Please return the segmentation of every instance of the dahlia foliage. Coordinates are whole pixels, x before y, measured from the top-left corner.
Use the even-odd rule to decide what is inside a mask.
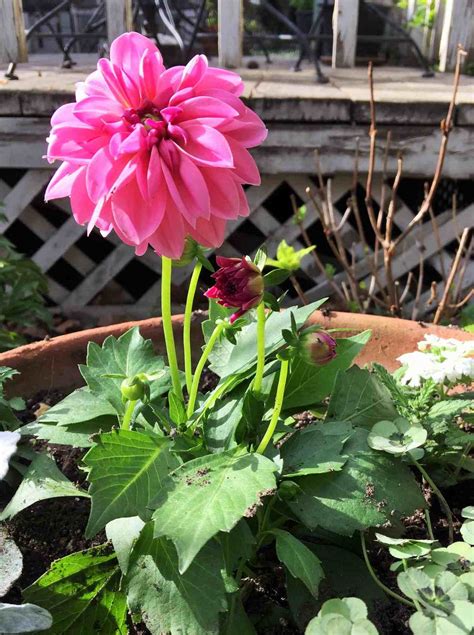
[[[205,56],[197,55],[187,65],[165,69],[160,52],[150,39],[134,32],[121,35],[111,44],[110,59],[100,59],[96,70],[76,86],[76,101],[60,107],[52,117],[47,156],[50,162],[63,161],[50,183],[46,193],[47,200],[70,196],[73,214],[78,223],[87,225],[89,233],[95,225],[105,235],[114,230],[123,242],[134,246],[138,255],[143,254],[149,245],[160,254],[172,258],[179,258],[183,252],[185,237],[189,235],[202,245],[215,248],[222,243],[226,221],[250,213],[242,184],[259,185],[260,177],[256,164],[247,149],[259,145],[268,133],[259,117],[242,103],[243,82],[237,74],[226,70],[209,67]]]

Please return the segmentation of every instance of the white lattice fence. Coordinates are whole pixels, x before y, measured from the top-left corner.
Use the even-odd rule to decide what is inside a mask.
[[[135,310],[159,309],[160,259],[151,251],[137,260],[131,247],[122,244],[112,233],[105,239],[95,236],[85,239],[85,228],[78,226],[71,216],[68,201],[61,201],[52,206],[43,204],[42,195],[51,172],[44,169],[26,170],[12,185],[12,178],[0,178],[0,198],[3,202],[6,221],[0,224],[0,231],[5,232],[21,250],[28,253],[48,277],[50,298],[53,303],[69,311],[87,306],[110,304],[135,306]],[[254,251],[264,241],[272,255],[282,238],[297,248],[305,247],[299,226],[295,223],[288,197],[292,192],[300,203],[307,203],[308,209],[303,225],[316,245],[322,261],[336,267],[334,282],[339,286],[346,279],[329,250],[316,212],[308,198],[307,188],[315,189],[311,175],[290,174],[286,175],[264,175],[260,187],[247,189],[251,213],[250,217],[229,223],[225,243],[218,252],[231,256]],[[452,245],[464,227],[473,226],[474,207],[472,203],[459,211],[455,223],[449,210],[437,215],[439,230],[436,236],[430,221],[423,223],[408,238],[393,261],[394,277],[404,285],[409,271],[417,275],[421,254],[430,271],[422,289],[420,317],[429,309],[426,304],[430,294],[430,284],[434,276],[441,294],[444,284],[443,278],[453,259]],[[355,277],[360,283],[368,285],[371,273],[370,254],[357,242],[357,234],[351,222],[346,222],[340,232],[349,256],[355,258]],[[333,293],[326,277],[319,271],[311,257],[305,258],[299,280],[309,300]],[[339,224],[352,184],[352,177],[340,174],[331,181],[335,220]],[[176,270],[174,280],[179,304],[184,298],[190,273],[190,267]],[[399,199],[395,216],[395,225],[401,232],[408,224],[415,214]],[[474,282],[474,271],[472,266],[464,277],[464,288],[470,288]],[[383,264],[379,258],[379,274],[383,282]],[[374,192],[380,191],[380,176],[374,186]],[[408,304],[414,299],[408,296]]]

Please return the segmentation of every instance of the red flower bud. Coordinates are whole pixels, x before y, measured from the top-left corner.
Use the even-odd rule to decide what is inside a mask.
[[[305,356],[310,363],[321,365],[326,364],[336,357],[337,354],[336,349],[337,344],[335,339],[326,332],[321,331],[319,332],[314,332],[304,335],[301,341]]]
[[[246,257],[236,258],[217,257],[217,263],[220,267],[212,276],[215,280],[215,285],[205,293],[206,297],[217,300],[219,304],[225,307],[234,307],[239,310],[230,317],[231,323],[248,310],[257,306],[262,301],[264,290],[264,282],[261,272],[255,264]]]

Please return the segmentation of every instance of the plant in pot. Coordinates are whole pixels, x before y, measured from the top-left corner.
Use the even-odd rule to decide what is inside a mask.
[[[78,89],[78,102],[61,107],[53,117],[48,156],[64,161],[48,187],[49,198],[69,195],[76,220],[107,233],[113,230],[141,254],[150,244],[162,257],[162,309],[167,357],[158,356],[136,328],[88,347],[86,363],[80,368],[84,384],[33,422],[20,427],[12,416],[6,428],[11,446],[2,463],[20,467],[22,480],[0,516],[7,523],[41,500],[70,496],[75,505],[91,500],[84,547],[59,559],[22,593],[27,602],[41,608],[48,633],[170,633],[209,634],[299,632],[313,634],[343,632],[376,633],[374,610],[392,600],[407,608],[414,634],[451,625],[474,628],[467,601],[473,590],[470,555],[472,509],[464,510],[466,521],[461,540],[454,533],[458,526],[440,486],[464,481],[472,470],[469,449],[472,437],[466,429],[473,403],[468,394],[451,398],[446,389],[473,376],[471,344],[427,340],[418,374],[412,366],[393,377],[380,366],[371,371],[351,365],[371,334],[367,332],[339,339],[306,321],[323,301],[283,311],[269,289],[292,272],[274,264],[261,249],[254,258],[218,258],[213,286],[206,293],[210,302],[199,359],[193,366],[190,331],[192,308],[202,266],[209,267],[202,246],[218,246],[226,220],[247,212],[242,182],[258,182],[258,172],[246,148],[263,141],[265,126],[239,99],[241,81],[233,72],[209,68],[201,55],[184,67],[165,70],[155,45],[135,32],[118,38],[111,47],[111,61],[100,59],[97,70]],[[194,261],[183,326],[184,372],[178,367],[170,301],[172,266]],[[44,442],[74,448],[82,473],[77,486],[61,473]],[[398,584],[379,578],[373,566],[375,549],[384,549],[394,557]],[[427,539],[402,538],[403,518],[421,512]],[[206,364],[216,375],[215,385],[203,391],[201,381]],[[30,455],[14,456],[30,436],[39,441]],[[0,603],[0,632],[17,632],[3,620]],[[429,505],[422,492],[433,495]]]

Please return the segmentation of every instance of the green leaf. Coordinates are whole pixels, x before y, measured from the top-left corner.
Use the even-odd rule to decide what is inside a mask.
[[[285,390],[284,409],[306,408],[316,405],[328,396],[333,390],[336,377],[340,371],[348,368],[370,338],[370,330],[351,337],[337,340],[337,356],[327,364],[320,366],[316,366],[307,362],[301,357],[297,357],[292,365],[289,379]]]
[[[172,391],[170,391],[168,396],[169,402],[169,414],[171,419],[175,424],[179,426],[187,421],[187,416],[183,401]]]
[[[21,575],[23,566],[23,560],[21,552],[17,546],[13,539],[9,538],[4,526],[0,526],[0,598],[4,596],[8,592],[15,582]]]
[[[107,337],[101,347],[93,342],[89,342],[87,356],[87,364],[80,366],[81,373],[93,393],[109,401],[119,415],[123,414],[125,407],[123,403],[120,387],[124,377],[131,378],[139,373],[154,374],[165,369],[164,359],[155,355],[151,340],[145,340],[140,334],[138,327],[134,327],[117,339],[112,336]],[[171,386],[170,375],[167,373],[151,384],[151,400],[168,392]]]
[[[432,540],[398,539],[376,533],[377,541],[386,546],[388,546],[390,554],[395,558],[402,559],[419,558],[427,555],[431,553],[433,546],[438,541]]]
[[[465,521],[461,527],[460,531],[464,541],[471,545],[474,545],[474,506],[463,508],[461,513]]]
[[[448,430],[455,420],[455,418],[465,411],[474,408],[474,400],[465,399],[450,398],[439,401],[432,405],[423,423],[430,431],[431,435],[436,436],[441,435],[445,435]]]
[[[342,470],[330,474],[312,475],[299,478],[300,493],[288,504],[299,519],[311,530],[319,526],[336,533],[351,536],[354,531],[397,521],[398,516],[412,514],[414,510],[425,506],[425,501],[409,468],[392,458],[371,449],[367,446],[367,432],[361,428],[356,430],[343,449],[349,457]]]
[[[306,628],[305,635],[352,635],[377,635],[378,632],[374,625],[367,619],[368,611],[363,601],[356,597],[347,597],[342,599],[331,599],[326,601],[319,612],[317,617],[313,618]]]
[[[279,285],[283,282],[288,279],[291,274],[291,272],[284,269],[275,269],[264,275],[264,282],[266,287],[269,287]]]
[[[318,597],[319,584],[324,577],[324,573],[319,560],[312,551],[299,540],[288,532],[280,529],[272,529],[271,533],[276,536],[276,550],[278,559],[284,564],[293,577],[300,579],[306,586],[312,595],[316,598]]]
[[[364,369],[354,366],[346,371],[338,373],[328,408],[327,419],[334,419],[340,421],[349,421],[354,425],[370,428],[369,427],[381,420],[394,420],[398,415],[389,391],[382,383],[377,376]]]
[[[64,425],[48,424],[41,423],[34,421],[21,427],[19,431],[23,436],[31,435],[38,439],[45,440],[53,444],[66,445],[73,447],[87,448],[94,445],[91,435],[97,432],[97,426],[93,421],[91,425],[87,423],[83,425],[76,424],[70,428]]]
[[[206,542],[220,531],[230,531],[243,516],[253,516],[263,497],[273,492],[276,485],[275,475],[276,467],[272,461],[258,454],[237,454],[233,451],[193,459],[177,469],[167,478],[152,505],[156,510],[153,515],[155,523],[155,537],[165,536],[171,539],[175,545],[179,557],[180,571],[185,572]]]
[[[469,635],[473,632],[474,626],[474,615],[472,602],[461,600],[456,600],[452,602],[453,614],[447,617],[440,615],[427,616],[421,612],[417,612],[412,615],[409,620],[409,625],[414,635]]]
[[[280,452],[284,463],[284,475],[288,477],[302,476],[310,474],[319,474],[341,470],[348,457],[342,453],[344,444],[349,438],[352,432],[351,424],[330,422],[326,424],[312,425],[297,431],[282,445]]]
[[[129,560],[132,548],[139,536],[145,524],[138,516],[117,518],[107,523],[105,530],[107,538],[112,542],[121,570],[123,574],[127,574]]]
[[[412,424],[402,417],[398,417],[392,421],[380,421],[374,425],[368,436],[367,440],[370,447],[376,450],[384,451],[390,454],[397,455],[404,454],[423,445],[427,438],[427,431],[419,424]]]
[[[52,623],[52,618],[49,612],[38,606],[31,604],[14,605],[12,604],[0,603],[0,631],[3,635],[42,631],[49,629]]]
[[[89,491],[92,498],[91,512],[86,531],[86,537],[92,537],[110,521],[119,518],[138,515],[146,521],[149,517],[148,506],[153,497],[163,484],[168,474],[182,462],[177,455],[169,451],[168,440],[164,438],[134,431],[120,430],[99,435],[97,439],[97,445],[90,449],[83,459],[86,466],[90,468],[88,480],[91,484]]]
[[[87,388],[83,387],[75,391],[58,403],[47,410],[37,421],[40,424],[53,424],[61,426],[72,426],[86,423],[91,424],[93,423],[97,431],[107,429],[117,423],[117,414],[110,403],[99,395],[94,394]]]
[[[106,555],[103,546],[72,554],[54,562],[49,570],[32,585],[23,591],[27,600],[36,603],[50,611],[53,617],[53,624],[48,632],[50,635],[69,633],[76,635],[123,635],[127,634],[126,623],[126,599],[120,590],[120,572],[115,554]]]
[[[186,572],[181,574],[178,569],[178,558],[173,544],[164,538],[153,539],[153,527],[149,523],[144,529],[133,550],[125,583],[127,590],[128,604],[132,613],[139,614],[152,634],[165,633],[172,635],[219,635],[219,614],[227,609],[226,593],[221,571],[224,567],[221,550],[216,541],[210,542],[202,549]]]
[[[54,459],[50,456],[43,453],[36,456],[29,466],[18,489],[0,516],[0,521],[13,517],[21,511],[37,502],[48,499],[69,496],[79,497],[77,496],[88,497],[87,493],[79,489],[65,477],[57,467]]]
[[[203,426],[203,434],[206,445],[209,451],[214,453],[232,449],[237,445],[235,438],[237,427],[242,418],[243,400],[241,397],[229,397],[220,401],[211,410]]]
[[[222,546],[225,561],[228,573],[232,573],[237,568],[240,560],[249,560],[253,554],[256,540],[246,521],[242,518],[230,532],[224,532],[219,535],[219,540]]]
[[[237,346],[233,346],[225,340],[223,346],[216,345],[210,357],[210,368],[222,378],[246,371],[256,363],[257,357],[257,324],[254,322],[243,328],[237,339]],[[283,329],[289,329],[291,325],[291,314],[293,314],[299,329],[314,312],[327,300],[323,299],[303,307],[287,309],[278,313],[273,313],[266,319],[265,334],[265,351],[267,356],[275,352],[283,343],[281,333]]]

